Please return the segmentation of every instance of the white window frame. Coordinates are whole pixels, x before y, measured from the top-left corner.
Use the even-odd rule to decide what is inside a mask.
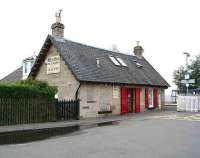
[[[117,59],[113,56],[109,56],[110,60],[116,65],[118,66],[122,66],[121,65]]]
[[[127,65],[120,57],[116,57],[117,61],[123,66],[127,67]]]

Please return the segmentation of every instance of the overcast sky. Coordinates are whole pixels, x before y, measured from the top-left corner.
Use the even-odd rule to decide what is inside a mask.
[[[192,57],[200,53],[200,5],[197,0],[42,0],[7,0],[0,2],[0,41],[1,45],[0,54],[0,79],[22,65],[20,64],[24,58],[31,56],[34,52],[38,53],[47,35],[51,33],[51,24],[56,21],[54,16],[56,11],[61,8],[63,9],[62,17],[62,21],[65,26],[65,38],[71,40],[106,49],[110,49],[114,43],[117,45],[120,52],[127,53],[132,53],[137,40],[139,40],[144,49],[144,56],[167,81],[172,85],[172,72],[181,65],[185,65],[185,58],[182,53],[185,51],[190,52]]]

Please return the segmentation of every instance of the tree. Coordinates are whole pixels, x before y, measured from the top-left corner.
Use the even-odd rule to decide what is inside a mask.
[[[195,79],[195,83],[194,84],[190,84],[189,89],[189,90],[198,88],[199,86],[200,88],[200,55],[199,55],[195,57],[188,66],[189,67],[185,68],[182,66],[177,70],[174,71],[173,76],[174,81],[173,79],[173,81],[177,86],[180,91],[184,93],[186,92],[186,87],[184,83],[183,85],[180,81],[185,79],[184,77],[187,71],[190,75],[190,79]]]
[[[186,71],[182,65],[179,69],[174,71],[173,76],[174,80],[173,81],[180,91],[185,92],[186,92],[186,89],[185,84],[184,86],[181,82],[181,80],[184,80],[184,78]]]
[[[190,65],[188,67],[188,71],[191,72],[191,78],[194,79],[195,79],[195,84],[192,85],[193,90],[194,89],[200,87],[200,55],[199,55],[197,56],[196,56],[194,60],[192,60]]]

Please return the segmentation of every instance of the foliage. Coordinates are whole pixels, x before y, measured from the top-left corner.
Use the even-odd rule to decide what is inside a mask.
[[[190,79],[195,79],[195,84],[190,84],[189,89],[189,90],[198,88],[199,86],[200,88],[200,55],[199,55],[195,57],[188,66],[189,67],[185,68],[182,66],[177,70],[174,71],[173,76],[174,80],[173,81],[177,86],[180,91],[185,92],[186,92],[186,87],[184,83],[183,85],[180,81],[185,79],[184,76],[187,71],[190,75]]]
[[[19,82],[11,84],[0,84],[0,98],[10,98],[8,97],[17,98],[34,98],[38,97],[39,98],[43,97],[48,98],[54,98],[55,94],[56,94],[57,90],[56,88],[48,85],[49,84],[43,81],[32,80],[28,79],[28,80],[19,81]]]
[[[191,86],[194,88],[196,88],[200,87],[200,55],[199,55],[195,57],[195,59],[191,61],[191,63],[188,67],[189,72],[191,72],[191,78],[194,79],[195,79],[195,84]]]

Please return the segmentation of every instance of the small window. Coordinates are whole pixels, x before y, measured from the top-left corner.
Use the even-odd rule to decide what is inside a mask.
[[[139,63],[136,63],[136,65],[138,68],[142,68],[144,66]]]
[[[120,66],[120,64],[116,59],[115,57],[111,56],[109,56],[109,57],[114,64],[118,66]]]
[[[121,58],[117,57],[117,59],[122,66],[127,66],[127,65]]]

